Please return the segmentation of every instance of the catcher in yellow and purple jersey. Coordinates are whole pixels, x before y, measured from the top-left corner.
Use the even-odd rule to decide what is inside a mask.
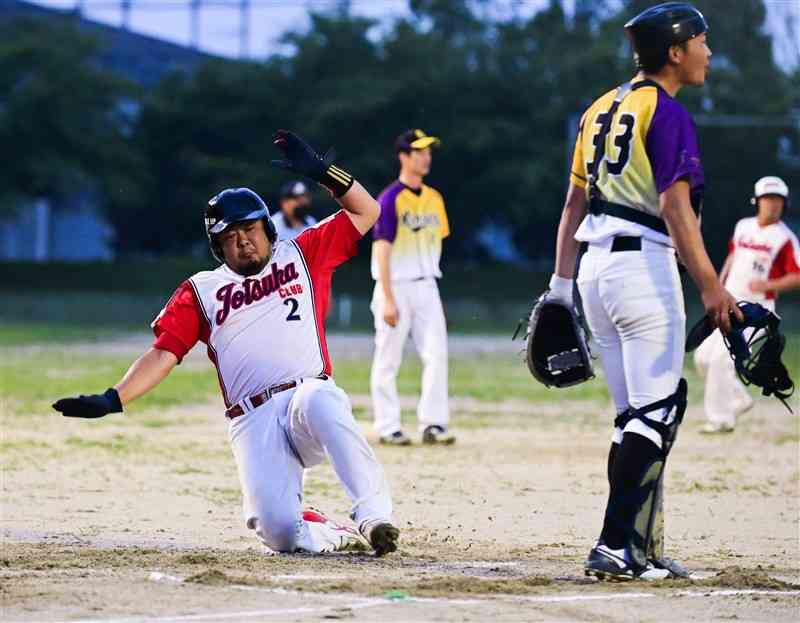
[[[684,359],[685,309],[675,252],[698,287],[709,318],[725,332],[730,330],[731,314],[743,319],[734,298],[723,288],[705,250],[698,219],[704,187],[704,175],[693,118],[675,97],[682,86],[701,86],[705,81],[711,55],[706,40],[707,23],[703,15],[689,3],[669,2],[648,9],[624,25],[634,50],[638,72],[632,80],[598,98],[583,115],[574,153],[570,183],[558,231],[556,266],[545,298],[572,306],[578,248],[585,247],[576,279],[586,319],[595,341],[617,411],[608,462],[609,495],[602,531],[585,564],[586,575],[616,579],[656,579],[689,574],[678,564],[662,556],[661,513],[664,467],[686,407],[686,381],[681,378]]]

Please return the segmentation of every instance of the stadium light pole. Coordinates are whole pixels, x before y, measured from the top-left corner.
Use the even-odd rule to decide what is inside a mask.
[[[239,34],[240,40],[239,58],[244,60],[249,58],[250,54],[250,0],[240,0],[239,8],[240,12],[240,30]]]
[[[195,50],[199,49],[200,31],[200,18],[201,0],[191,0],[190,7],[190,47]]]
[[[120,4],[121,14],[121,28],[126,31],[130,29],[130,16],[132,5],[132,0],[121,0]]]

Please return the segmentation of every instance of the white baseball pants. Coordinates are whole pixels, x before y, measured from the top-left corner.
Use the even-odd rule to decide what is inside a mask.
[[[734,363],[724,342],[721,332],[717,330],[707,338],[695,352],[694,359],[697,372],[705,378],[704,405],[705,414],[708,422],[716,426],[724,426],[735,427],[737,416],[751,407],[754,401],[736,374]],[[753,330],[747,330],[744,335],[749,339]]]
[[[586,318],[598,349],[609,389],[618,413],[630,407],[639,408],[670,396],[676,391],[683,367],[685,332],[685,313],[683,296],[674,249],[642,238],[642,251],[611,252],[612,239],[603,242],[589,245],[588,251],[582,257],[577,281]],[[615,429],[612,441],[621,444],[623,432],[633,432],[644,436],[661,448],[662,443],[660,434],[641,420],[633,418],[623,430]],[[667,417],[666,424],[674,417],[674,410],[670,413],[649,413],[649,418]]]
[[[437,284],[434,278],[415,281],[398,281],[391,283],[398,310],[399,319],[396,327],[391,327],[383,320],[384,298],[382,285],[377,281],[370,307],[374,317],[375,333],[375,348],[370,380],[376,430],[380,436],[389,435],[401,429],[401,412],[396,382],[397,375],[401,364],[405,342],[410,333],[423,365],[421,394],[417,410],[418,429],[422,431],[429,425],[447,426],[449,422],[448,383],[448,358],[446,322]]]
[[[391,498],[382,468],[354,418],[348,396],[330,379],[324,381],[312,378],[293,389],[278,393],[258,408],[230,421],[229,434],[243,495],[243,511],[247,526],[255,531],[261,542],[273,551],[290,552],[300,549],[313,552],[326,551],[324,535],[317,534],[318,530],[301,519],[303,496],[303,473],[305,469],[321,463],[327,456],[352,502],[351,517],[359,526],[365,520],[390,521],[392,510]]]

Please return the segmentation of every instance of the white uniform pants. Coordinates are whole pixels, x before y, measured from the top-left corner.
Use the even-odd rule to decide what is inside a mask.
[[[289,552],[299,549],[315,552],[322,551],[322,544],[316,542],[314,531],[301,519],[303,495],[303,469],[319,464],[327,457],[352,502],[351,517],[359,525],[366,520],[390,520],[392,511],[391,498],[382,468],[353,417],[348,396],[331,380],[312,379],[306,380],[296,388],[278,393],[260,407],[232,420],[229,425],[229,433],[243,494],[244,517],[248,527],[255,530],[262,543],[274,551]]]
[[[748,409],[754,401],[736,374],[734,363],[725,344],[721,332],[717,330],[707,338],[695,352],[694,358],[697,371],[705,380],[704,404],[705,414],[708,422],[716,426],[724,426],[735,427],[737,415]],[[752,333],[751,329],[745,332],[747,339]]]
[[[431,424],[447,427],[449,420],[448,389],[448,360],[446,323],[436,280],[432,278],[416,281],[398,281],[391,283],[398,310],[399,318],[396,327],[391,327],[383,320],[384,298],[383,289],[380,283],[376,283],[371,305],[375,327],[375,349],[370,380],[376,430],[380,436],[389,435],[401,429],[401,413],[396,379],[402,360],[404,345],[410,332],[423,366],[421,394],[417,410],[418,427],[420,431]]]
[[[683,295],[674,250],[669,247],[642,239],[642,251],[612,252],[610,239],[602,243],[591,244],[582,258],[577,281],[586,318],[599,352],[609,389],[619,414],[629,407],[639,408],[670,396],[675,392],[681,376],[684,356],[685,314]],[[626,426],[623,432],[634,432],[643,435],[661,448],[661,437],[658,432],[639,419],[634,418]],[[647,417],[669,424],[674,416],[673,412],[651,412]],[[613,442],[621,443],[623,431],[615,429]]]

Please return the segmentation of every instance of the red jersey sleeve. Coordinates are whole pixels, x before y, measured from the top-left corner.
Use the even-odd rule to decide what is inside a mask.
[[[788,274],[800,273],[800,267],[798,264],[800,261],[794,240],[791,239],[786,242],[777,255],[773,264],[769,277],[771,279],[776,279],[784,276]]]
[[[150,325],[156,338],[153,347],[171,352],[178,358],[179,363],[197,342],[205,337],[203,341],[207,341],[207,330],[204,336],[205,321],[193,288],[190,281],[186,280],[179,286],[160,313]]]
[[[300,234],[295,240],[298,245],[312,272],[320,270],[332,270],[357,254],[357,242],[362,236],[344,210],[341,210]]]

